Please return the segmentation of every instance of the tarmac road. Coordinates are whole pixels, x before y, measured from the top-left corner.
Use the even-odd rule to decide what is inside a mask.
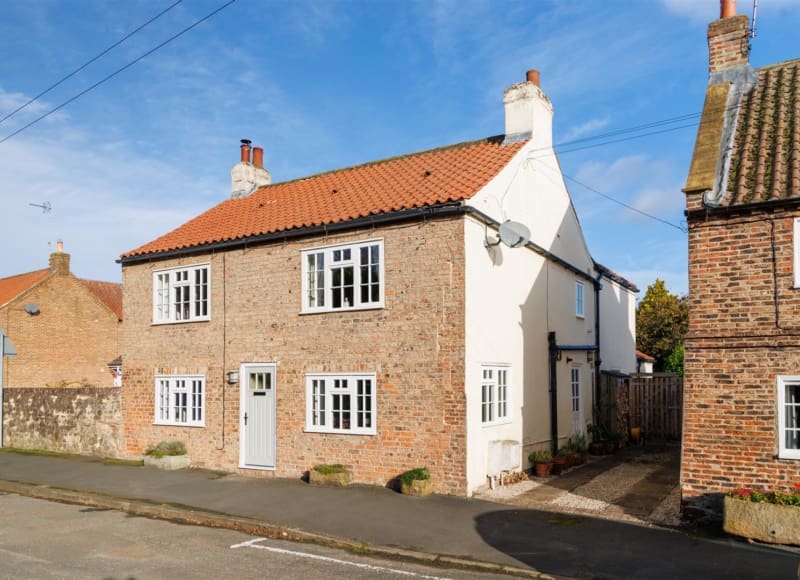
[[[29,579],[68,578],[138,579],[157,578],[274,578],[305,580],[312,578],[370,580],[379,578],[440,579],[488,579],[508,577],[432,567],[360,556],[319,546],[264,539],[233,531],[182,525],[123,514],[112,510],[61,504],[3,493],[0,497],[0,578]]]

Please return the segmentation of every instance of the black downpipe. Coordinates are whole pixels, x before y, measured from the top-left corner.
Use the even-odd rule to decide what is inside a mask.
[[[599,273],[594,285],[595,297],[595,342],[597,349],[595,355],[594,365],[595,385],[593,407],[593,415],[592,419],[593,423],[597,423],[597,419],[594,415],[594,411],[600,400],[601,394],[601,387],[600,383],[601,375],[600,369],[601,365],[600,336],[600,292],[602,288],[601,278],[603,273]]]
[[[559,351],[556,341],[556,333],[551,330],[548,334],[549,364],[549,383],[550,405],[551,441],[551,447],[553,456],[555,456],[558,450],[557,391],[557,363]]]

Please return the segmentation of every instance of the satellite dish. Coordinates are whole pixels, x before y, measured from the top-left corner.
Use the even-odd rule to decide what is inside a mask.
[[[508,220],[500,225],[499,230],[499,237],[502,242],[509,247],[512,248],[523,246],[530,240],[530,231],[524,224]]]
[[[31,303],[24,305],[24,311],[31,315],[38,315],[40,311],[38,305]]]

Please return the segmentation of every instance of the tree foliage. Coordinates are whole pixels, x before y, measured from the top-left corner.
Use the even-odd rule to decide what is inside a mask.
[[[645,295],[637,306],[636,330],[637,334],[637,349],[656,358],[655,371],[683,372],[683,338],[688,329],[688,299],[669,292],[663,280],[657,279],[648,288]]]

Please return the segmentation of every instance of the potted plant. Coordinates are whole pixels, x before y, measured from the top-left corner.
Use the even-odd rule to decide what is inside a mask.
[[[579,465],[585,462],[589,445],[586,437],[582,432],[571,436],[568,441],[566,446],[573,454],[572,460],[574,465]]]
[[[318,464],[309,471],[309,483],[317,485],[322,485],[338,487],[348,486],[352,481],[352,471],[346,467],[340,464]]]
[[[794,491],[788,493],[780,492],[764,492],[743,488],[727,494],[724,499],[724,512],[723,529],[728,533],[764,542],[793,545],[800,545],[800,484],[795,484]]]
[[[428,469],[424,467],[409,470],[403,473],[399,476],[401,487],[401,493],[406,495],[425,496],[432,494],[432,481]]]
[[[562,447],[557,453],[553,459],[552,473],[555,475],[559,475],[564,471],[569,468],[569,451],[563,448]]]
[[[552,455],[550,451],[545,449],[539,449],[541,450],[536,450],[531,453],[528,458],[530,463],[534,464],[534,472],[537,477],[547,477],[550,473],[552,465]]]
[[[188,467],[191,462],[190,458],[186,453],[185,445],[180,441],[163,441],[153,445],[149,445],[145,452],[144,465],[167,470],[173,470],[182,469]]]

